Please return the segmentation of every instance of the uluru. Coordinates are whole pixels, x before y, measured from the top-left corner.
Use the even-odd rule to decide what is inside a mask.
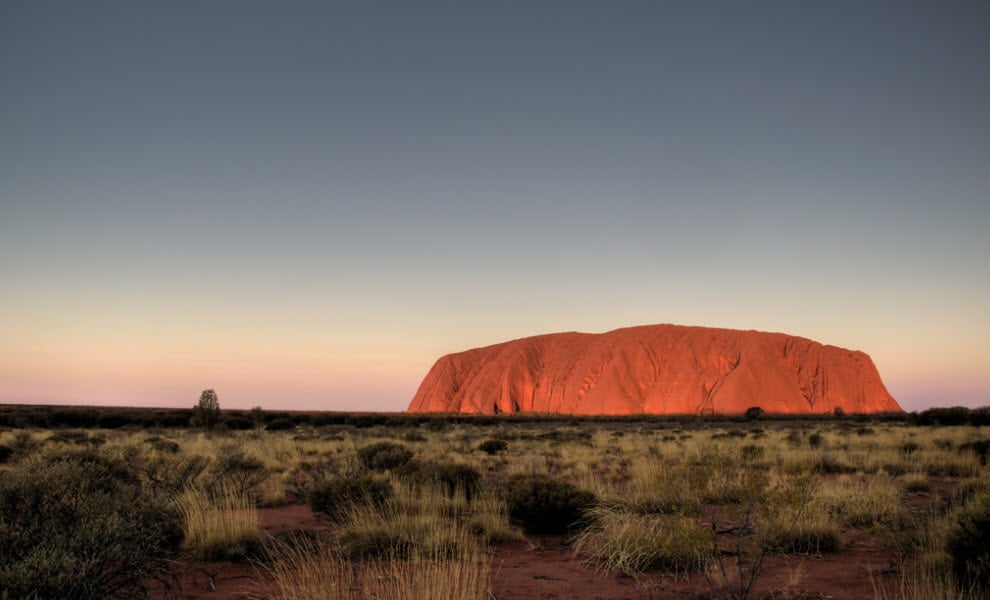
[[[848,413],[902,412],[902,408],[887,391],[872,360],[867,354],[781,333],[661,324],[624,328],[598,334],[572,332],[538,335],[447,355],[437,361],[422,382],[407,411],[494,414],[529,412],[588,415],[673,414],[739,414],[756,405],[769,413],[796,414],[825,413],[839,408]]]

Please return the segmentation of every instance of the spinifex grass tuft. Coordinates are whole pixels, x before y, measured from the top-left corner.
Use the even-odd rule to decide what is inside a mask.
[[[193,557],[204,559],[234,558],[242,556],[259,540],[258,517],[254,503],[247,493],[240,492],[227,485],[221,485],[212,495],[199,488],[188,488],[178,499],[178,505],[183,520],[185,549]]]

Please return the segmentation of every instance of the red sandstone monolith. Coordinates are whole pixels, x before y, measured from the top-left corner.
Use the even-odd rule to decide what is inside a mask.
[[[422,382],[407,411],[414,412],[446,412],[488,414],[527,412],[574,414],[740,414],[757,405],[769,413],[827,413],[839,407],[847,413],[903,412],[899,405],[887,391],[872,360],[865,353],[827,345],[787,334],[671,325],[652,325],[619,329],[602,334],[562,333],[535,336],[444,356],[438,360]]]

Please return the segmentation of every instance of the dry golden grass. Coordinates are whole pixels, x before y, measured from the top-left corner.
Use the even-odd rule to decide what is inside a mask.
[[[442,597],[408,568],[410,560],[464,598],[477,597],[478,582],[490,575],[485,546],[521,538],[509,521],[498,487],[516,474],[550,475],[593,491],[599,499],[598,525],[579,536],[577,550],[603,568],[632,575],[645,570],[682,570],[702,564],[687,548],[706,544],[703,533],[687,527],[714,509],[728,515],[755,504],[753,541],[765,551],[825,553],[841,543],[840,529],[861,528],[904,555],[916,569],[908,570],[896,587],[877,590],[878,600],[925,597],[967,600],[971,597],[946,587],[947,571],[940,540],[906,540],[896,532],[906,529],[939,530],[938,515],[913,515],[904,500],[908,492],[944,493],[944,478],[963,480],[960,490],[990,486],[990,473],[974,453],[957,450],[968,441],[990,438],[990,427],[920,427],[897,424],[818,421],[813,423],[697,423],[692,425],[633,423],[502,423],[485,428],[467,424],[406,429],[302,426],[293,431],[202,432],[187,430],[160,430],[155,434],[179,445],[175,452],[148,442],[149,431],[87,430],[85,438],[101,437],[101,448],[150,475],[156,468],[170,474],[198,461],[202,467],[177,486],[171,479],[159,485],[181,505],[186,523],[186,545],[193,555],[205,555],[258,539],[255,505],[272,506],[286,501],[286,494],[303,496],[314,480],[364,473],[356,451],[378,441],[402,441],[420,461],[457,461],[478,469],[487,481],[470,501],[461,493],[451,494],[429,484],[412,485],[393,472],[382,473],[396,490],[384,507],[360,509],[333,529],[333,541],[347,556],[380,561],[356,572],[351,563],[322,545],[288,547],[272,569],[286,569],[274,577],[295,586],[278,591],[282,598],[334,598],[395,597]],[[246,495],[216,492],[222,478],[216,474],[217,457],[231,446],[262,462],[266,478]],[[46,452],[57,453],[86,446],[75,433],[63,431],[48,442],[51,432],[0,431],[0,445],[39,444]],[[481,440],[506,439],[507,449],[492,457],[478,449]],[[342,596],[327,596],[330,586]],[[935,596],[935,588],[950,590]]]
[[[713,532],[689,517],[666,515],[638,515],[599,508],[592,514],[596,525],[578,534],[575,544],[575,552],[596,561],[602,568],[629,576],[642,572],[655,571],[678,573],[696,570],[702,566],[704,557],[712,550]]]
[[[274,558],[264,569],[271,583],[268,592],[270,598],[281,600],[420,600],[428,598],[438,600],[490,600],[492,568],[490,557],[485,554],[457,557],[419,557],[402,561],[395,560],[375,561],[358,564],[342,559],[328,544],[317,541],[300,539],[278,544],[273,550]]]
[[[220,486],[212,496],[201,489],[193,488],[187,489],[177,500],[183,522],[184,534],[184,547],[190,555],[203,558],[216,558],[223,557],[241,545],[256,543],[259,539],[258,515],[253,501],[249,495],[227,486]]]

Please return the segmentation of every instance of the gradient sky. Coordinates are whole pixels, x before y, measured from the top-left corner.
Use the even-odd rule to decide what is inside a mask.
[[[785,332],[870,353],[891,392],[906,409],[990,403],[990,5],[985,2],[374,2],[41,2],[0,3],[0,402],[191,406],[204,388],[216,388],[222,406],[343,410],[403,410],[432,363],[442,354],[534,334],[664,322]]]

